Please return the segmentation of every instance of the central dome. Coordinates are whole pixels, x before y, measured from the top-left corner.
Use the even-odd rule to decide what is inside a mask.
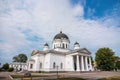
[[[68,36],[66,34],[62,33],[62,31],[59,32],[61,33],[59,33],[53,38],[56,39],[68,39],[69,40]]]
[[[58,32],[57,36],[56,34],[52,42],[53,48],[54,49],[61,49],[59,50],[63,49],[61,50],[65,49],[63,50],[68,50],[69,48],[70,41],[67,35],[63,33],[62,32],[61,30],[59,34]]]

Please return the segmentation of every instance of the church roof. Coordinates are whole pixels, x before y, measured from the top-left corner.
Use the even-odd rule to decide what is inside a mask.
[[[65,55],[69,53],[65,52],[61,52],[53,50],[41,51],[38,50],[36,53],[33,53],[31,54],[32,56],[38,54],[42,54],[53,53]]]
[[[85,48],[80,48],[82,49],[77,49],[72,51],[72,53],[77,53],[75,52],[86,54],[91,54],[91,52]]]
[[[44,46],[48,46],[47,42],[46,44],[45,42]]]
[[[77,41],[74,43],[74,45],[79,44]]]
[[[28,61],[32,61],[35,62],[35,60],[31,58],[29,59],[28,60]]]
[[[59,33],[53,38],[56,39],[63,39],[61,38],[65,39],[64,38],[69,40],[68,36],[66,34],[62,33],[62,31],[59,32],[61,33]]]
[[[32,56],[36,54],[43,54],[52,53],[64,55],[71,54],[73,54],[77,52],[79,53],[88,54],[88,55],[92,53],[85,48],[81,48],[81,49],[72,50],[67,52],[62,52],[53,50],[41,51],[37,50],[37,52],[35,53],[30,54],[32,55]]]

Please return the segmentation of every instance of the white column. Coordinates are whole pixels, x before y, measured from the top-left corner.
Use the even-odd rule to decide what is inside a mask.
[[[85,56],[85,61],[86,71],[88,71],[88,59],[87,58],[89,57]]]
[[[79,60],[79,56],[77,54],[77,61],[76,59],[77,63],[77,71],[80,71],[80,65]]]
[[[84,71],[84,62],[82,54],[81,57],[81,71]]]
[[[91,56],[89,56],[89,69],[92,70],[91,58]]]

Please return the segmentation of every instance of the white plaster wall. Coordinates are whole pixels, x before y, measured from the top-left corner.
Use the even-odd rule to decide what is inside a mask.
[[[45,55],[43,63],[44,62],[43,66],[44,64],[44,69],[42,70],[46,71],[50,71],[50,57],[51,53],[49,53]]]
[[[49,50],[49,47],[48,46],[44,46],[43,51],[48,50]]]
[[[67,49],[56,48],[57,49],[53,49],[56,51],[65,52],[71,51]]]
[[[44,67],[44,55],[42,54],[38,54],[36,57],[36,62],[35,63],[36,65],[35,70],[38,71],[43,71]],[[42,68],[40,70],[40,63],[42,63]]]
[[[80,45],[79,44],[75,44],[77,45],[74,45],[74,51],[76,49],[80,49]]]
[[[44,67],[44,55],[42,54],[37,54],[33,56],[30,58],[35,60],[35,62],[27,62],[29,63],[28,70],[31,71],[43,71]],[[30,64],[33,64],[33,68],[31,70],[30,68]],[[42,64],[42,69],[40,69],[40,61]]]
[[[54,45],[58,47],[62,47],[63,42],[64,43],[66,47],[66,43],[67,45],[67,49],[69,49],[69,41],[66,39],[55,39],[53,42],[52,47],[54,50]]]
[[[37,56],[35,55],[30,57],[32,58],[30,59],[34,59],[36,61],[34,62],[35,61],[30,61],[29,64],[28,70],[31,71],[36,71],[36,67],[37,63],[36,65],[37,58],[36,60]],[[33,68],[30,69],[30,64],[33,64]]]
[[[65,55],[58,54],[54,53],[52,53],[50,57],[51,58],[50,61],[50,71],[57,71],[57,68],[53,69],[53,64],[55,61],[56,65],[57,67],[58,65],[58,71],[64,71],[65,67]],[[63,64],[63,68],[61,70],[60,65],[62,62]]]
[[[39,54],[37,54],[35,55],[30,58],[36,61],[32,62],[29,62],[29,69],[28,67],[29,71],[39,71],[38,67],[39,63],[38,65],[39,59]],[[30,64],[33,64],[33,68],[31,70],[30,68]]]
[[[28,71],[35,71],[35,65],[34,67],[35,63],[36,62],[28,62],[29,66],[28,64]],[[33,64],[33,68],[31,70],[30,68],[30,64]]]
[[[45,55],[41,54],[40,54],[38,63],[39,65],[38,64],[39,71],[43,71],[44,69],[44,65]],[[42,68],[40,70],[40,63],[42,63]]]
[[[73,57],[72,55],[66,55],[65,62],[65,71],[74,71],[74,67],[72,66],[74,66]]]

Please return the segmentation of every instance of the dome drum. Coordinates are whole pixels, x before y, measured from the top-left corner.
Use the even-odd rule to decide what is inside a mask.
[[[52,42],[53,48],[54,49],[58,48],[69,49],[70,40],[69,39],[67,35],[63,33],[62,32],[61,30],[59,34],[58,32],[57,36],[56,34]]]

